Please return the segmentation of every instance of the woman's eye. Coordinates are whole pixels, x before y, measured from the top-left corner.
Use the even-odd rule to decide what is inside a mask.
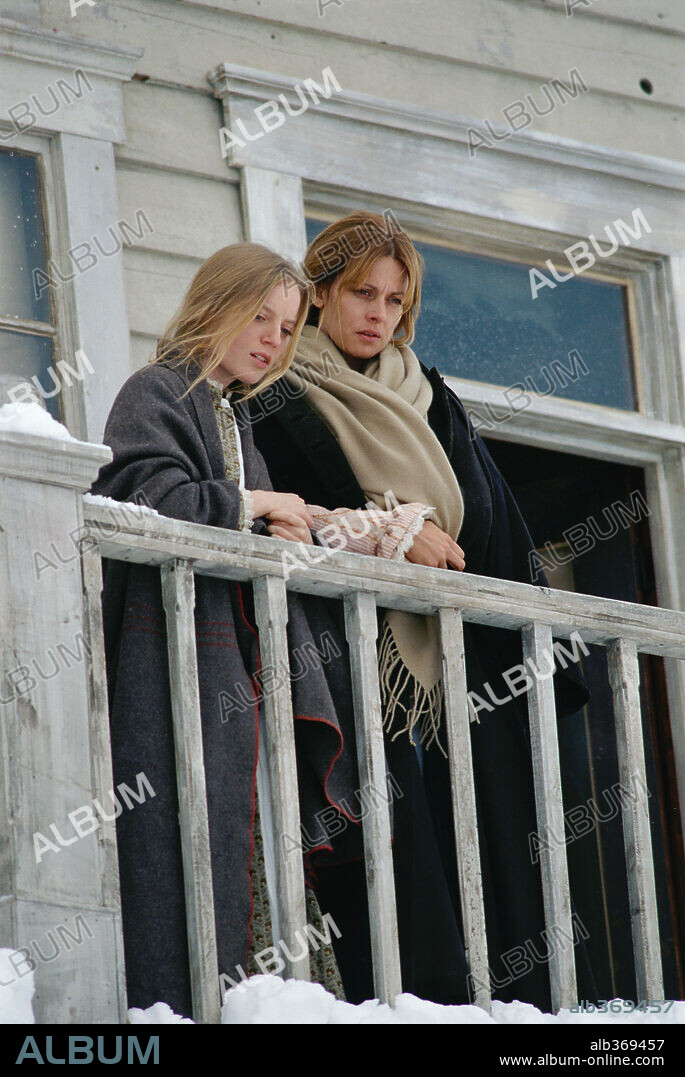
[[[402,301],[402,300],[397,297],[392,297],[391,301],[396,304],[401,305]]]
[[[259,314],[258,314],[255,316],[255,320],[262,321],[266,320],[265,319],[263,315]]]
[[[366,289],[357,289],[357,294],[361,295],[365,295],[365,296],[370,294],[368,290]]]
[[[281,332],[287,337],[291,337],[292,335],[292,331],[285,327],[282,327]]]

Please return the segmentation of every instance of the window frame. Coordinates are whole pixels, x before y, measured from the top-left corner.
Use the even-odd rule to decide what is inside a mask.
[[[49,275],[51,261],[55,258],[56,238],[59,234],[59,216],[55,197],[56,185],[54,151],[54,140],[49,137],[18,133],[11,146],[0,147],[0,153],[13,152],[34,158],[37,163],[40,189],[46,261],[45,270]],[[21,319],[8,318],[0,313],[0,328],[51,339],[53,347],[52,366],[56,370],[58,361],[69,358],[68,343],[69,306],[64,287],[56,288],[49,287],[49,295],[52,320],[51,324]],[[80,428],[82,417],[81,383],[77,382],[70,386],[64,385],[57,396],[59,419],[71,432]]]
[[[682,425],[685,420],[676,385],[678,343],[672,320],[657,316],[656,310],[668,307],[668,298],[660,293],[657,279],[664,274],[666,258],[629,248],[619,249],[608,264],[598,261],[582,275],[586,278],[624,286],[626,291],[628,326],[632,352],[636,399],[636,409],[625,409],[588,402],[581,405],[596,410],[595,420],[601,425],[606,411],[618,416],[638,416]],[[542,267],[548,257],[560,272],[568,272],[559,252],[577,240],[577,236],[557,234],[552,242],[548,232],[528,229],[498,221],[488,221],[412,203],[397,203],[366,193],[363,197],[366,208],[379,212],[391,208],[413,239],[456,251],[487,256],[528,266]],[[303,192],[305,215],[331,221],[359,207],[360,198],[348,192],[318,190],[314,184],[305,184]],[[488,402],[496,412],[509,409],[501,394],[506,385],[442,375],[464,401],[476,406]],[[657,361],[653,366],[648,366],[649,340],[656,342],[653,348]],[[535,413],[536,406],[546,400],[554,401],[554,396],[535,398],[530,408]],[[567,403],[582,404],[560,396]]]
[[[132,77],[143,50],[81,40],[53,29],[0,19],[0,81],[11,88],[16,102],[29,103],[34,95],[62,78],[70,87],[79,70],[87,76],[90,90],[85,94],[77,79],[79,94],[51,113],[31,109],[31,123],[18,130],[8,111],[0,113],[1,148],[39,156],[48,260],[64,266],[65,253],[117,221],[118,211],[114,145],[125,140],[122,85]],[[129,358],[130,342],[121,252],[101,263],[94,273],[80,272],[50,292],[55,328],[53,364],[62,358],[73,365],[77,351],[82,350],[97,370],[59,393],[61,419],[74,437],[100,443],[113,398],[130,371]]]

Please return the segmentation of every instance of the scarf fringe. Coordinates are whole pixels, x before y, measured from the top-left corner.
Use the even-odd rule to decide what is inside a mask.
[[[411,740],[414,728],[419,724],[419,740],[426,750],[434,741],[444,757],[449,758],[440,742],[439,735],[443,696],[442,678],[438,680],[432,689],[427,690],[414,678],[403,662],[390,627],[385,620],[379,651],[379,680],[384,714],[383,729],[390,734],[398,712],[403,711],[406,716],[405,725],[394,732],[390,739],[394,740],[402,733],[408,733]],[[413,703],[409,711],[400,698],[408,685],[411,689]]]

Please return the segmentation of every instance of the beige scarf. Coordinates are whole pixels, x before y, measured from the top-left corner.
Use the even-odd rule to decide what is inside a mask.
[[[388,344],[380,354],[366,363],[363,374],[351,369],[327,334],[313,326],[304,326],[293,363],[284,377],[306,397],[338,440],[367,499],[386,509],[386,495],[390,490],[400,504],[417,501],[435,507],[434,523],[456,540],[463,520],[463,501],[459,485],[445,453],[425,418],[434,393],[410,347]],[[390,730],[399,703],[401,693],[410,682],[414,698],[404,726],[393,735],[406,731],[410,734],[420,720],[420,738],[427,748],[435,739],[441,750],[438,733],[442,703],[441,651],[436,617],[386,609],[379,645],[379,676],[385,715],[385,729]]]

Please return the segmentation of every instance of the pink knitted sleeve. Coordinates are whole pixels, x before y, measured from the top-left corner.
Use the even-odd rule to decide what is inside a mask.
[[[434,508],[417,502],[397,506],[391,510],[374,509],[358,510],[343,508],[328,510],[321,506],[308,504],[307,508],[315,523],[314,530],[326,544],[336,549],[399,560],[403,558]]]

